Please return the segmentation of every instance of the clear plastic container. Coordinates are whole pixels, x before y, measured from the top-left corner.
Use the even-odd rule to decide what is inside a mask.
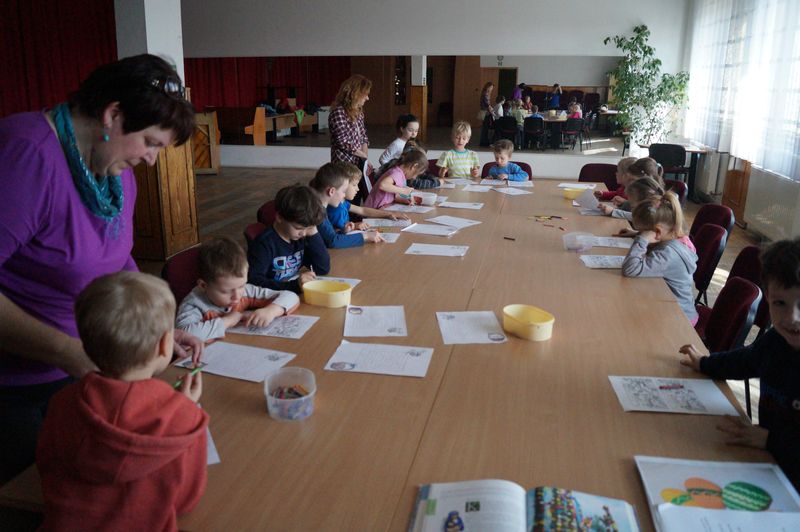
[[[314,401],[316,390],[315,374],[306,368],[296,367],[284,367],[269,375],[265,378],[264,388],[269,415],[274,419],[284,421],[302,420],[310,416],[314,410]],[[298,385],[302,386],[309,394],[305,396],[291,399],[282,399],[271,396],[273,392],[280,387],[290,387]]]
[[[594,236],[590,233],[580,232],[571,232],[563,235],[563,243],[565,250],[581,252],[586,251],[592,248],[592,246],[588,239]]]

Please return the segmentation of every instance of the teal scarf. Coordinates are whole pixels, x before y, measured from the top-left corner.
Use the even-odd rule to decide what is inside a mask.
[[[69,108],[66,103],[61,103],[54,108],[52,116],[60,143],[65,154],[72,177],[83,204],[96,216],[103,219],[106,223],[114,227],[112,234],[117,235],[119,231],[121,220],[119,216],[123,207],[123,190],[120,176],[103,176],[97,179],[89,169],[81,156],[77,146]]]

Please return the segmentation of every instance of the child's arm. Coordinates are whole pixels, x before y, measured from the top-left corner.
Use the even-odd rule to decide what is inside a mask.
[[[620,185],[616,190],[602,191],[595,191],[594,193],[595,197],[602,201],[610,201],[614,198],[621,195],[624,196],[624,187]]]
[[[507,178],[508,180],[517,182],[522,181],[526,181],[529,179],[529,175],[518,165],[510,162],[507,166]]]
[[[661,277],[669,265],[672,253],[673,252],[665,248],[662,249],[654,248],[648,253],[648,244],[654,243],[654,234],[650,231],[643,231],[635,238],[632,246],[622,264],[622,275],[626,277]]]
[[[320,234],[316,233],[305,238],[305,247],[303,257],[303,265],[309,268],[316,275],[327,275],[330,271],[330,257]]]
[[[487,173],[490,178],[503,179],[508,179],[508,174],[506,173],[506,169],[500,170],[501,167],[497,166],[492,166]]]
[[[400,219],[405,220],[409,220],[408,216],[402,213],[395,213],[388,211],[361,206],[352,205],[350,207],[350,212],[354,213],[363,217],[382,218],[396,220]]]
[[[393,180],[390,175],[381,179],[378,184],[379,189],[384,192],[396,194],[403,194],[408,195],[413,192],[413,188],[407,187],[400,187],[394,184]]]
[[[226,328],[230,326],[223,317],[220,317],[208,320],[204,320],[203,312],[198,304],[199,300],[197,295],[192,291],[182,302],[178,309],[175,324],[176,328],[183,330],[197,337],[204,342],[215,339],[224,337]],[[241,313],[234,313],[238,315],[237,323],[241,318]],[[228,320],[236,318],[236,315]]]
[[[333,248],[345,248],[362,246],[364,243],[364,238],[361,233],[353,234],[347,234],[337,233],[329,221],[326,217],[321,224],[316,227],[323,240],[326,247]]]
[[[280,291],[254,285],[248,283],[245,287],[245,297],[249,298],[253,304],[249,310],[256,306],[260,308],[266,306],[265,304],[281,306],[284,314],[289,314],[296,310],[300,303],[299,297],[293,292],[286,290],[280,290]]]
[[[625,219],[630,222],[633,222],[632,212],[623,210],[622,209],[614,208],[612,211],[611,216],[615,218]]]
[[[476,178],[480,176],[480,162],[477,153],[473,151],[470,151],[471,165],[471,177]]]

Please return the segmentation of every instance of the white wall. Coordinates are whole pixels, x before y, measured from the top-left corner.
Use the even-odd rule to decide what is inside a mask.
[[[682,64],[687,15],[691,0],[558,0],[496,0],[490,3],[471,0],[412,0],[376,2],[372,0],[224,0],[182,0],[182,13],[185,57],[345,55],[519,55],[610,56],[615,48],[603,44],[604,37],[631,32],[635,25],[646,23],[651,31],[651,42],[667,73],[679,70]]]
[[[181,15],[181,0],[115,0],[115,15],[118,57],[122,58],[143,53],[149,53],[161,56],[176,66],[176,70],[181,79],[184,79],[183,50]]]
[[[615,68],[619,60],[617,56],[503,56],[502,68],[517,67],[518,71],[517,77],[518,83],[541,84],[551,85],[555,83],[566,85],[604,86],[608,84],[607,72]],[[480,60],[481,67],[498,67],[498,55],[490,56],[483,55]]]

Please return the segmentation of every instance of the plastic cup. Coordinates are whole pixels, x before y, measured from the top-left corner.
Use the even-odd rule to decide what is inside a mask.
[[[571,232],[563,235],[562,239],[565,250],[582,252],[591,249],[592,246],[587,239],[593,236],[591,233],[579,232]]]
[[[413,198],[418,198],[420,199],[419,203],[424,206],[431,206],[435,205],[435,202],[437,198],[437,193],[421,192],[413,192],[412,195]]]
[[[314,399],[316,391],[315,374],[308,369],[299,367],[284,367],[268,375],[265,381],[264,388],[269,416],[276,420],[285,421],[301,420],[310,416],[314,410]],[[290,387],[300,385],[308,391],[308,395],[302,397],[290,399],[281,399],[272,396],[272,392],[281,387]]]

